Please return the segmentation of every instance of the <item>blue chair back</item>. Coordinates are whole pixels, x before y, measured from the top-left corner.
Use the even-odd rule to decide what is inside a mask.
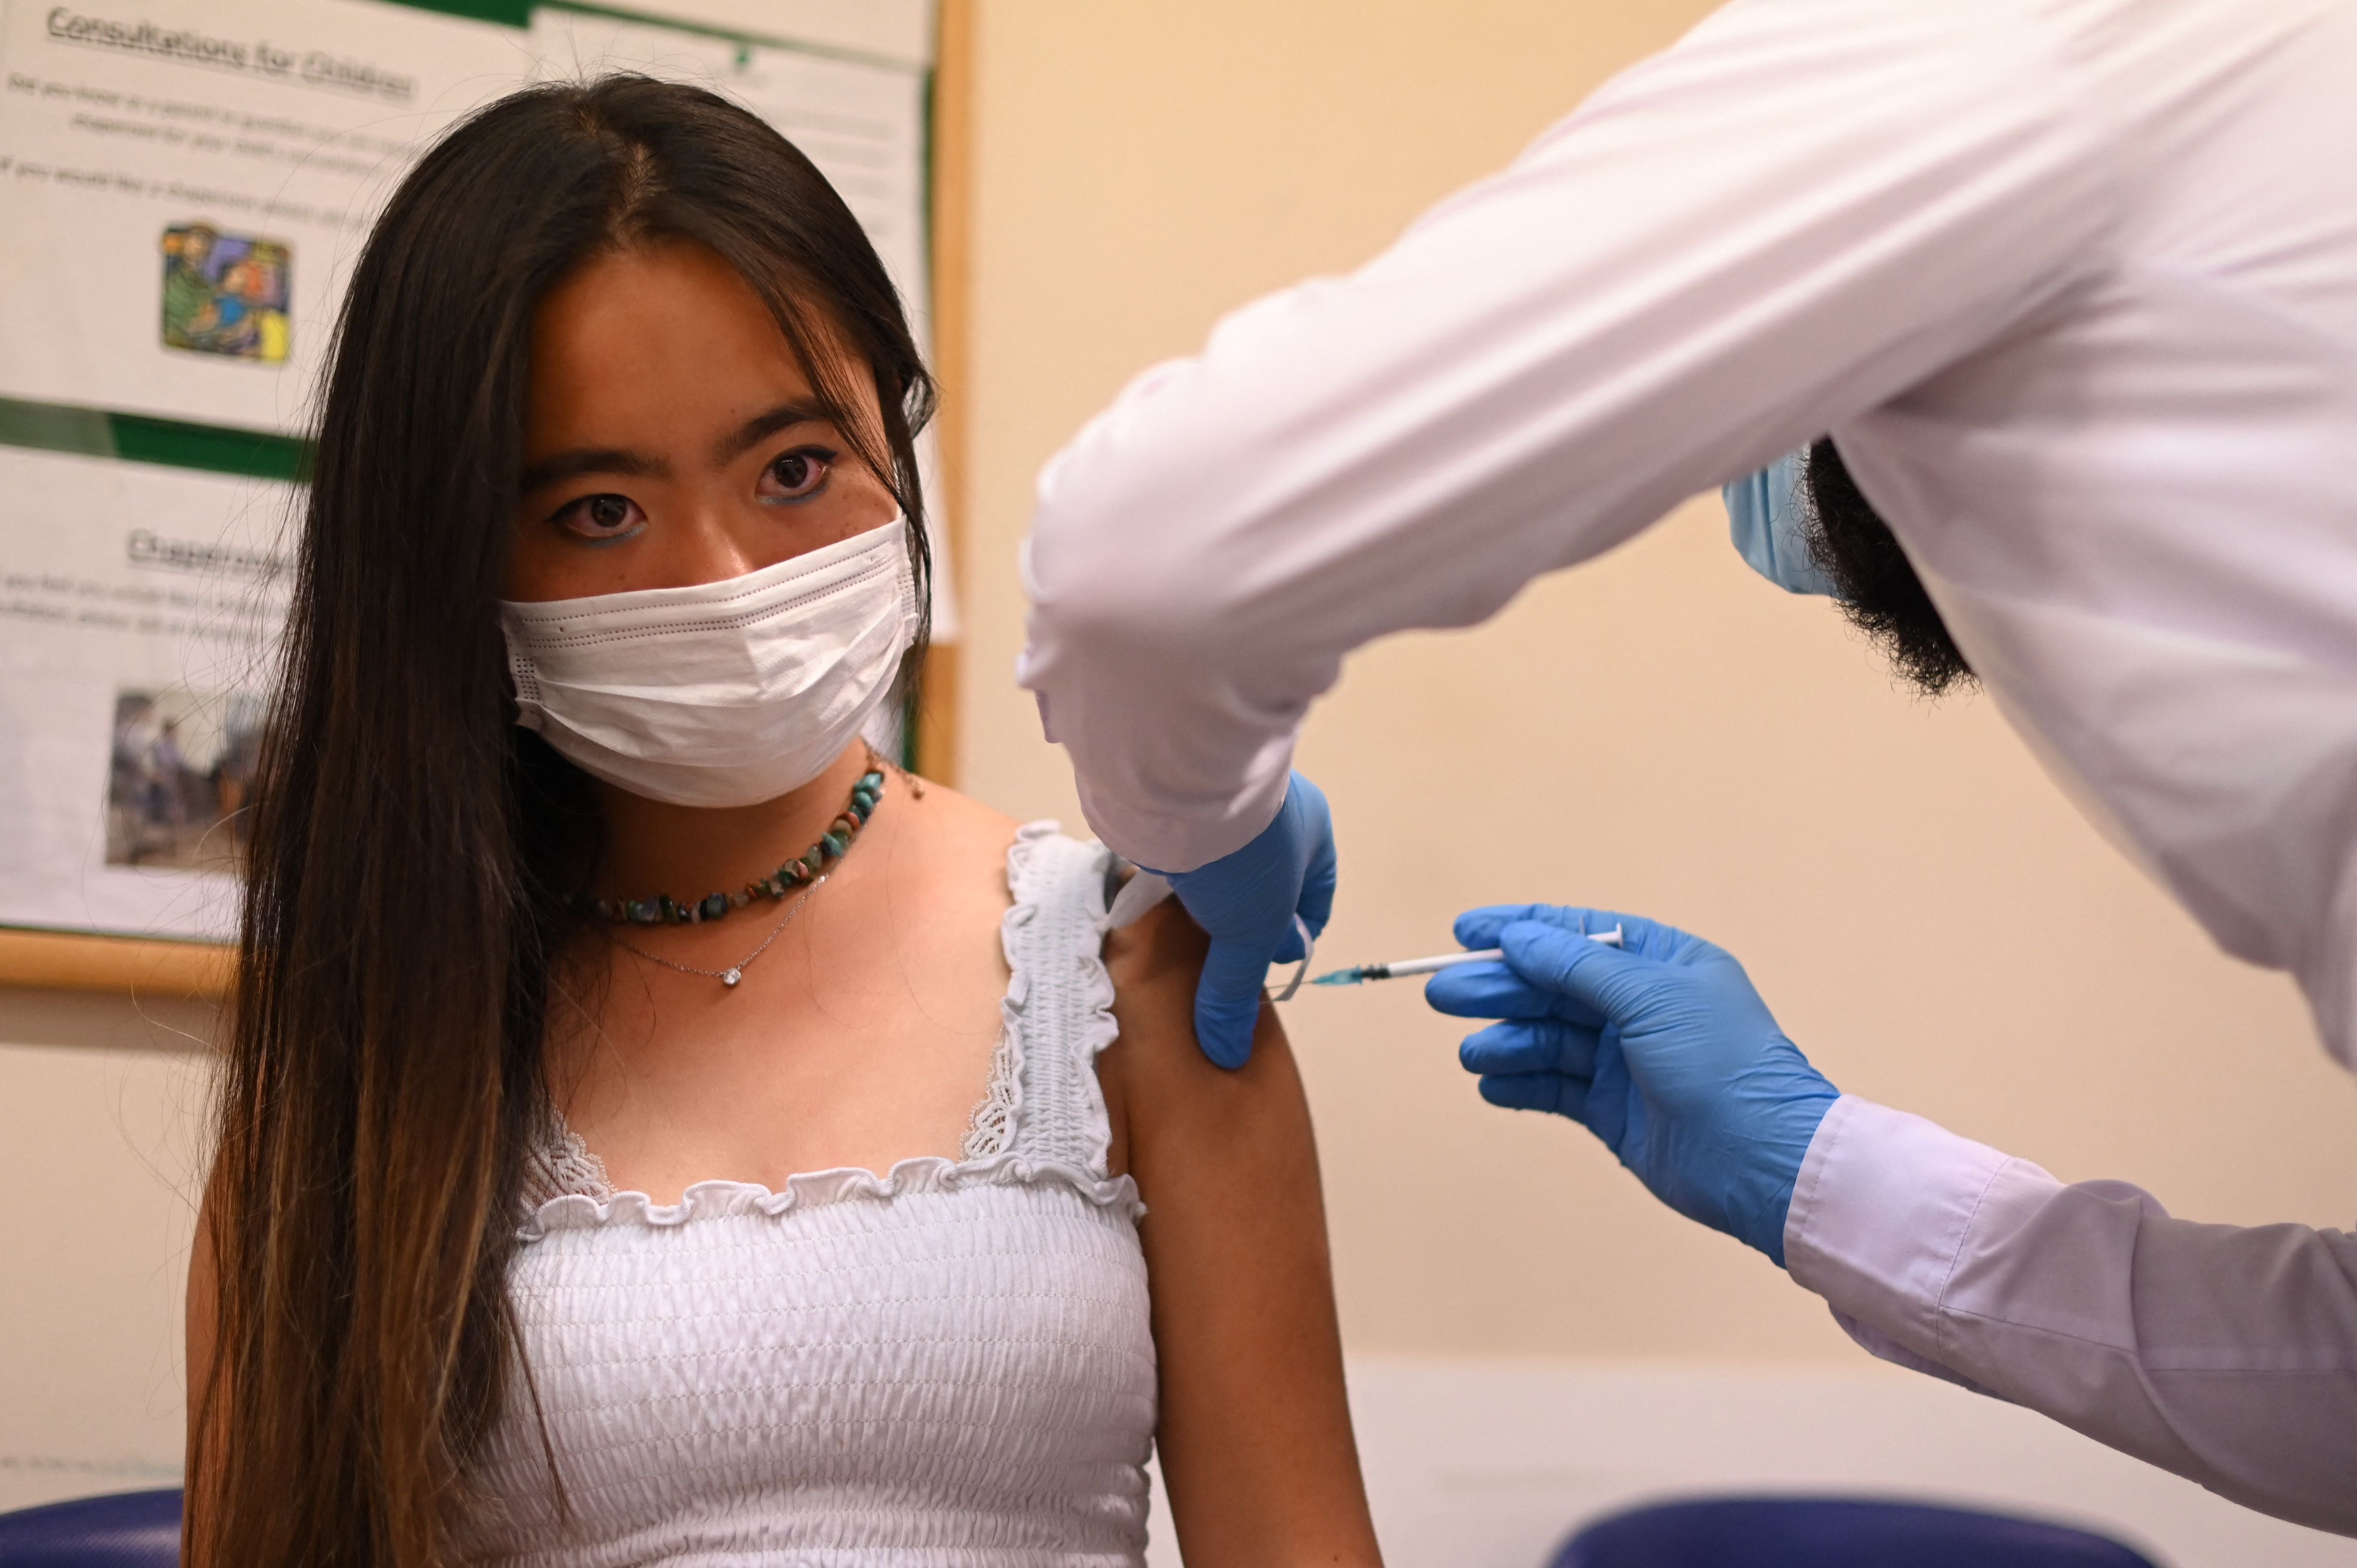
[[[1763,1498],[1695,1500],[1638,1508],[1592,1524],[1566,1542],[1553,1568],[2158,1568],[2148,1558],[2114,1541],[2069,1527],[1944,1507],[1835,1498]]]
[[[178,1568],[183,1495],[179,1487],[79,1498],[0,1514],[0,1568]]]

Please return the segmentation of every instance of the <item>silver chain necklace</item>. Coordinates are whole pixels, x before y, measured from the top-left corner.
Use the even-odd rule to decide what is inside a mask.
[[[642,959],[683,973],[718,980],[726,986],[733,988],[741,982],[744,969],[762,955],[833,874],[829,871],[813,879],[755,950],[734,966],[717,972],[683,964],[646,951],[609,930],[612,940],[626,950]]]

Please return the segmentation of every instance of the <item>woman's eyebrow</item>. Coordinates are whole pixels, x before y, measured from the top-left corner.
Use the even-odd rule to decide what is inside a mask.
[[[728,436],[716,444],[712,458],[716,467],[726,465],[773,434],[798,424],[829,421],[833,416],[832,410],[817,400],[790,400],[752,417]]]
[[[662,459],[626,449],[609,448],[579,448],[559,453],[526,467],[519,481],[520,492],[526,495],[580,475],[594,473],[663,478],[671,477],[670,466]]]

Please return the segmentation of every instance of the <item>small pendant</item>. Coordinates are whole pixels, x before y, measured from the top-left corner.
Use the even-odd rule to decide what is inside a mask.
[[[719,977],[725,986],[733,988],[738,984],[742,977],[741,969],[732,968],[724,972]]]

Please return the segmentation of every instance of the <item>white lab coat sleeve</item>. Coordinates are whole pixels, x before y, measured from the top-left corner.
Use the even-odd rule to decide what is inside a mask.
[[[1185,870],[1241,846],[1275,813],[1300,718],[1355,646],[1403,628],[1463,626],[1492,615],[1533,576],[1604,552],[1675,506],[1897,396],[2002,332],[2034,329],[2039,310],[2089,277],[2115,209],[2106,134],[2076,83],[2090,16],[2118,0],[1738,0],[1674,48],[1609,83],[1503,172],[1441,204],[1361,271],[1263,298],[1221,323],[1199,357],[1146,371],[1044,469],[1024,571],[1034,606],[1020,676],[1075,764],[1088,819],[1108,843],[1147,866]]]
[[[1800,1173],[1786,1230],[1787,1263],[1794,1281],[1824,1296],[1853,1336],[1876,1354],[2037,1410],[2097,1440],[2194,1480],[2236,1502],[2320,1529],[2357,1535],[2357,1237],[2291,1224],[2243,1228],[2172,1219],[2151,1196],[2122,1182],[2061,1183],[2042,1169],[1901,1112],[1845,1095],[1820,1125]]]

